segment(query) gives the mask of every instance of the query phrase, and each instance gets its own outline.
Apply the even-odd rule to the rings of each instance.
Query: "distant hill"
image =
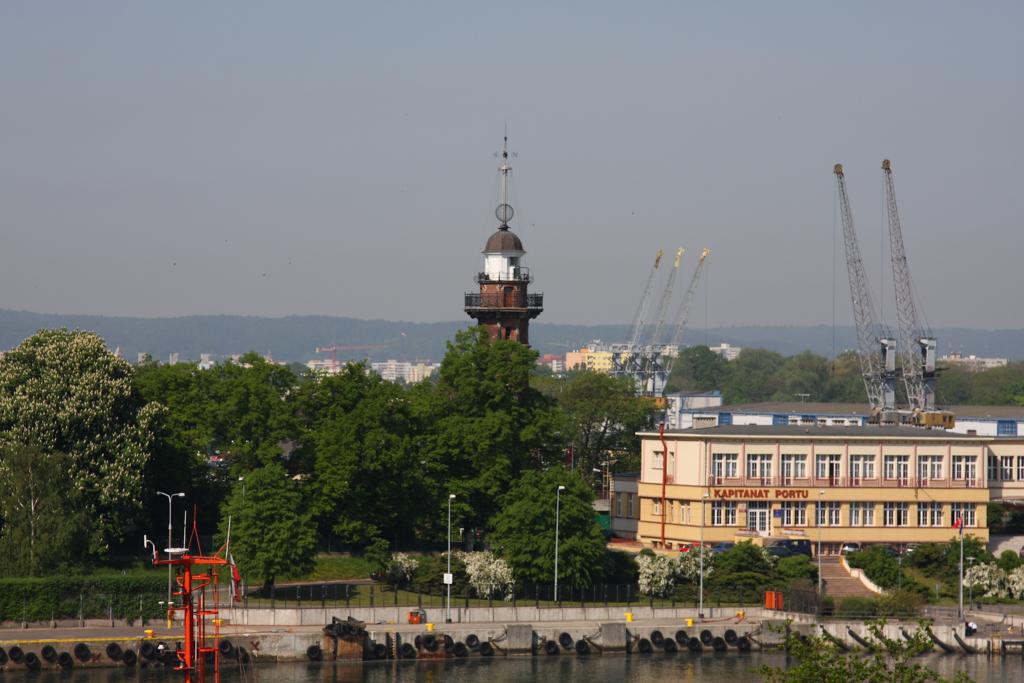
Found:
[[[182,360],[195,359],[207,352],[216,359],[250,350],[272,354],[275,359],[304,362],[316,356],[315,347],[332,345],[380,347],[338,352],[338,358],[382,360],[390,358],[441,360],[448,342],[457,330],[466,328],[471,321],[420,323],[321,316],[294,316],[275,318],[243,316],[192,316],[172,318],[144,318],[46,314],[0,309],[0,349],[10,349],[41,328],[65,327],[94,331],[106,340],[111,349],[119,347],[127,360],[133,361],[143,351],[162,361],[175,351]],[[833,329],[823,326],[745,326],[687,330],[683,344],[717,344],[723,341],[737,346],[767,348],[788,356],[806,350],[830,357],[833,349]],[[940,354],[958,350],[966,354],[1024,359],[1024,330],[987,330],[952,328],[935,330],[940,342]],[[572,325],[538,322],[531,325],[531,344],[542,353],[561,354],[597,338],[607,342],[624,340],[628,334],[627,325]],[[836,328],[835,347],[839,352],[856,344],[853,328]]]

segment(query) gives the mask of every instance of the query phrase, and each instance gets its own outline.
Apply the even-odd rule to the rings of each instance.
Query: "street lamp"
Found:
[[[173,498],[178,497],[184,498],[185,494],[181,492],[170,494],[160,491],[156,493],[166,497],[168,501],[168,536],[167,549],[172,548],[172,504]],[[168,626],[170,628],[172,600],[172,566],[168,565],[167,599],[168,615]]]
[[[709,493],[705,492],[702,494],[701,507],[700,541],[699,572],[699,604],[698,617],[704,619],[703,606],[704,565],[704,538],[705,512],[706,502],[709,497]]]
[[[451,623],[450,605],[451,587],[453,580],[451,569],[451,506],[452,500],[456,498],[455,494],[449,494],[448,499],[448,515],[447,538],[447,571],[444,578],[447,592],[446,599],[446,623]]]
[[[558,485],[556,492],[556,518],[555,541],[554,576],[554,593],[553,595],[556,606],[558,602],[558,571],[559,527],[560,505],[560,493],[567,488],[563,485]]]
[[[818,579],[818,596],[820,601],[822,597],[822,578],[821,571],[822,567],[821,552],[821,528],[825,515],[822,503],[824,492],[823,488],[819,492],[819,499],[816,512],[818,530],[817,551]]]

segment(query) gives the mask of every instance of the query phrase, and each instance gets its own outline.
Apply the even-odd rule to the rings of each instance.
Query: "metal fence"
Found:
[[[0,621],[31,622],[71,620],[92,620],[99,619],[115,621],[142,622],[163,616],[166,612],[166,593],[143,593],[125,594],[80,592],[76,593],[55,593],[51,595],[26,594],[20,599],[8,599],[0,610]]]
[[[678,587],[671,595],[660,597],[642,595],[637,584],[598,584],[590,586],[559,586],[556,602],[553,584],[545,583],[517,584],[510,593],[478,594],[467,586],[452,586],[451,597],[452,606],[474,607],[510,605],[514,606],[563,607],[611,606],[690,607],[697,608],[700,604],[699,590],[693,586]],[[281,586],[275,587],[272,591],[260,590],[247,591],[241,603],[242,608],[350,607],[444,607],[448,596],[443,586],[432,586],[419,589],[395,587],[377,583],[324,583]],[[703,603],[705,607],[735,606],[741,608],[762,605],[763,592],[759,590],[708,587],[704,590]]]

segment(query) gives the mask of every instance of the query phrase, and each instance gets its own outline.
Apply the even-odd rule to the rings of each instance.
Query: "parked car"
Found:
[[[730,549],[735,546],[735,542],[721,542],[716,544],[711,547],[711,551],[716,554],[724,552]]]
[[[841,554],[847,554],[859,551],[863,548],[859,542],[847,542],[842,545],[841,550]]]
[[[779,557],[786,557],[801,554],[811,557],[812,553],[811,542],[805,539],[783,539],[772,542],[766,546],[768,552]]]

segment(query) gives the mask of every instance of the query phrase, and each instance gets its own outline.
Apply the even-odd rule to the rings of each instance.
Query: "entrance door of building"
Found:
[[[747,514],[747,526],[748,530],[757,532],[759,535],[766,536],[770,533],[770,503],[766,502],[753,502],[748,503]]]

